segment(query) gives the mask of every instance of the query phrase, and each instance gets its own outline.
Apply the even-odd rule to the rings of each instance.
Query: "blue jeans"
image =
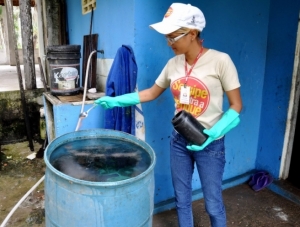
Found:
[[[172,179],[175,195],[175,200],[178,217],[178,220],[180,227],[193,227],[192,200],[192,177],[194,169],[194,164],[196,164],[202,186],[205,208],[210,218],[211,226],[214,227],[226,227],[226,214],[222,196],[222,180],[225,164],[225,158],[224,137],[214,141],[201,151],[195,152],[196,151],[191,151],[186,148],[187,142],[184,138],[175,131],[173,131],[170,143],[170,155]]]

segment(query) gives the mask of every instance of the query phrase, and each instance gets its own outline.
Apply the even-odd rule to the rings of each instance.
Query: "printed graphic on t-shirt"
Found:
[[[209,91],[203,82],[193,77],[189,77],[186,86],[190,86],[190,98],[189,105],[180,103],[180,94],[181,86],[184,86],[185,81],[185,77],[177,79],[172,83],[170,88],[174,98],[176,105],[176,111],[185,110],[191,113],[196,118],[203,114],[209,105],[210,97]]]

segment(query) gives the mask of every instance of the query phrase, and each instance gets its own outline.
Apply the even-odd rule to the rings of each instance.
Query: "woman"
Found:
[[[225,163],[224,135],[239,123],[239,114],[242,108],[242,103],[239,89],[240,85],[236,69],[230,58],[227,54],[211,49],[205,48],[200,38],[200,33],[205,26],[205,19],[201,10],[189,4],[173,3],[167,12],[162,22],[150,25],[153,29],[166,36],[168,44],[172,49],[176,56],[169,60],[151,88],[142,91],[115,97],[102,97],[94,102],[106,108],[112,108],[116,106],[123,107],[154,100],[169,87],[174,97],[176,113],[183,109],[191,113],[206,128],[204,132],[209,136],[205,143],[201,146],[190,144],[179,134],[174,129],[170,143],[170,153],[172,180],[174,188],[179,225],[183,227],[193,227],[192,202],[192,178],[195,162],[198,171],[202,187],[206,210],[210,218],[212,227],[226,227],[226,216],[222,196],[222,179]],[[222,109],[223,97],[224,90],[229,102],[229,108],[225,113]]]

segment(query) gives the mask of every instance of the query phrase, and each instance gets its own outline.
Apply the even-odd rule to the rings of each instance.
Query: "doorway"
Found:
[[[299,106],[300,102],[300,91],[299,87],[300,81],[300,15],[299,13],[298,27],[296,43],[295,52],[294,66],[292,79],[292,83],[288,110],[288,114],[286,122],[286,126],[282,157],[281,158],[281,162],[279,179],[286,180],[296,186],[300,187],[300,177],[297,177],[297,173],[300,169],[300,165],[297,163],[300,163],[300,150],[297,150],[297,146],[298,148],[300,143],[299,139],[300,133],[300,110]]]
[[[293,147],[292,152],[290,165],[289,174],[287,180],[293,185],[300,189],[300,174],[299,176],[300,168],[300,164],[299,166],[300,160],[300,148],[299,150],[300,140],[297,138],[300,138],[300,112],[298,109],[297,117],[297,121],[295,130]]]

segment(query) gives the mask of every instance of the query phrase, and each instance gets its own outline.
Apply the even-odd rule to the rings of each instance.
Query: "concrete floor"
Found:
[[[19,81],[17,72],[17,68],[16,66],[4,65],[0,65],[0,92],[9,91],[13,91],[18,90],[20,89],[19,85]],[[36,84],[37,88],[43,88],[43,84],[41,80],[40,74],[40,70],[39,65],[35,65],[36,77]],[[22,65],[20,66],[23,80],[23,85],[25,85],[24,76],[24,66]]]
[[[300,227],[300,203],[293,202],[267,188],[266,188],[258,192],[253,191],[246,183],[224,190],[223,192],[223,196],[227,213],[227,227],[285,227]],[[153,216],[153,227],[178,227],[176,211],[172,210],[160,213]],[[194,227],[209,227],[210,225],[209,219],[205,212],[204,203],[203,199],[193,202],[194,222]],[[300,198],[300,189],[294,188],[294,192],[298,199]],[[283,183],[289,185],[288,181]],[[278,182],[273,183],[277,184]]]
[[[257,192],[253,191],[246,183],[224,190],[223,194],[226,208],[228,221],[227,222],[228,227],[244,226],[253,227],[283,227],[287,226],[296,227],[300,227],[300,189],[293,187],[288,181],[274,181],[269,187]],[[16,66],[0,66],[0,92],[5,91],[19,90],[19,86]],[[176,210],[172,209],[167,211],[156,214],[153,217],[153,227],[178,227]],[[209,219],[205,212],[203,198],[194,202],[193,203],[194,219],[195,227],[206,227],[210,226]],[[40,71],[38,65],[36,65],[37,88],[42,88],[43,86],[40,77]],[[9,210],[4,210],[0,207],[0,213],[9,212]],[[30,226],[24,222],[22,226]],[[18,198],[15,199],[14,204],[18,202]],[[23,65],[21,67],[23,78]],[[35,174],[34,169],[32,173],[33,177]],[[11,226],[14,227],[14,225],[7,225],[7,227]],[[0,219],[0,225],[3,220]],[[36,226],[45,226],[43,224]],[[40,159],[41,163],[44,160]]]

